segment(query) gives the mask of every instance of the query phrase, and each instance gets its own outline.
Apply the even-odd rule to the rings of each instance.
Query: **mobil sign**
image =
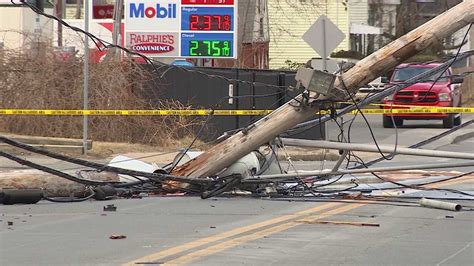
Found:
[[[176,31],[179,27],[179,20],[178,16],[179,0],[127,0],[125,7],[125,15],[126,31],[155,31],[159,29],[162,31]]]

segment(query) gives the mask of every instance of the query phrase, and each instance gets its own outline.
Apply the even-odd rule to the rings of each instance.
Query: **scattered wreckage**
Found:
[[[168,165],[161,167],[125,157],[117,157],[108,164],[100,164],[47,151],[23,144],[5,137],[0,137],[0,142],[31,152],[79,165],[92,169],[73,175],[44,166],[1,151],[0,155],[16,162],[80,185],[70,191],[46,195],[43,189],[20,191],[22,181],[5,178],[0,179],[0,187],[16,187],[17,190],[2,189],[0,196],[4,204],[33,203],[41,199],[63,202],[80,201],[92,198],[103,200],[116,196],[135,197],[141,193],[185,192],[207,198],[237,189],[260,195],[320,196],[324,197],[352,193],[350,198],[365,199],[372,191],[401,188],[430,190],[423,185],[465,177],[472,173],[438,177],[433,183],[402,183],[383,179],[382,188],[362,190],[355,181],[350,188],[335,189],[328,186],[340,180],[344,175],[366,173],[378,176],[377,172],[474,166],[473,154],[422,150],[418,147],[406,148],[389,147],[384,148],[344,143],[318,142],[304,143],[311,146],[341,150],[340,158],[332,169],[306,172],[296,170],[292,172],[284,171],[279,163],[275,150],[296,140],[280,139],[290,132],[297,132],[330,120],[388,96],[421,79],[443,72],[455,62],[473,55],[473,51],[462,53],[419,75],[356,103],[353,97],[358,89],[383,73],[430,46],[473,22],[474,18],[474,1],[465,1],[370,55],[345,71],[332,74],[305,67],[300,68],[296,75],[297,86],[294,90],[301,91],[300,95],[261,119],[234,134],[223,136],[218,144],[203,152],[187,149],[182,152]],[[397,167],[385,167],[371,168],[362,161],[353,169],[341,169],[341,165],[351,152],[359,149],[380,152],[389,151],[391,156],[398,154],[433,156],[470,160],[472,161]],[[335,103],[342,100],[353,100],[354,104],[340,110],[335,110]],[[319,110],[330,110],[331,114],[309,121]],[[447,132],[452,132],[473,123],[469,121]],[[422,201],[435,207],[450,208],[446,205]],[[473,195],[464,192],[463,199],[473,199]],[[266,145],[266,152],[261,152],[261,145]]]

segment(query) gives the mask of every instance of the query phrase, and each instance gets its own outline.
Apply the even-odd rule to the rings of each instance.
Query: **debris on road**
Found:
[[[103,207],[103,211],[115,212],[117,209],[117,208],[114,204],[111,204],[107,205]]]
[[[463,207],[459,204],[430,199],[422,198],[419,202],[421,206],[433,208],[448,210],[455,211],[460,211],[462,208]]]
[[[108,238],[111,239],[124,239],[127,237],[124,235],[112,235]]]
[[[423,191],[444,190],[439,188],[429,188],[425,186],[459,178],[471,173],[463,173],[457,176],[443,177],[433,182],[403,182],[380,176],[381,173],[392,173],[396,171],[464,167],[474,167],[474,155],[470,153],[422,149],[415,147],[386,146],[378,145],[369,123],[362,112],[358,110],[366,121],[374,141],[374,145],[350,143],[350,135],[345,136],[342,122],[338,142],[294,139],[287,133],[297,127],[306,130],[314,126],[301,128],[301,124],[314,117],[317,112],[327,111],[330,115],[319,117],[319,123],[338,118],[347,113],[396,93],[413,83],[443,73],[457,61],[464,60],[474,54],[473,50],[460,53],[440,64],[395,86],[389,86],[382,92],[367,98],[358,103],[352,98],[358,89],[408,59],[428,48],[434,43],[471,24],[473,14],[464,11],[474,9],[473,4],[466,1],[457,5],[359,61],[350,68],[330,73],[307,66],[299,67],[295,77],[296,87],[287,87],[299,94],[255,122],[235,132],[227,132],[205,151],[191,150],[199,135],[168,164],[162,167],[122,155],[113,158],[109,163],[103,164],[63,155],[24,144],[7,137],[0,136],[0,142],[8,146],[80,166],[81,170],[74,175],[1,151],[0,155],[10,160],[35,169],[27,176],[24,172],[8,173],[0,179],[0,188],[13,187],[21,188],[42,187],[48,196],[70,197],[70,200],[49,198],[52,202],[77,202],[91,199],[106,200],[118,197],[129,198],[140,198],[146,195],[199,195],[204,199],[238,191],[247,191],[253,196],[282,197],[310,197],[324,199],[379,200],[402,196],[392,193],[385,193],[386,190],[394,190],[415,199],[428,196],[415,196],[407,190]],[[324,167],[325,159],[321,159],[321,165],[310,172],[296,169],[284,145],[308,146],[341,151],[340,157],[332,168]],[[465,161],[393,166],[369,167],[354,151],[379,152],[383,159],[390,160],[397,155],[409,155],[461,159]],[[360,173],[378,178],[383,185],[376,187],[385,195],[376,195],[374,186],[360,182],[357,177]],[[430,202],[432,207],[460,210],[460,204],[445,205]],[[339,102],[352,100],[352,105],[337,111]],[[278,155],[280,149],[287,162],[288,167],[281,166]],[[449,190],[449,192],[469,197],[474,197],[470,192]],[[348,186],[339,187],[348,176],[352,177]],[[103,211],[116,211],[116,207],[108,205]],[[466,122],[450,132],[466,126],[472,122]],[[413,199],[408,204],[417,204]],[[425,178],[433,178],[424,173]]]
[[[380,227],[380,224],[376,223],[357,222],[353,222],[337,221],[312,221],[298,220],[295,222],[310,224],[325,224],[342,225],[361,226],[376,227]]]
[[[68,197],[72,194],[83,195],[89,191],[86,186],[76,182],[70,181],[55,175],[46,173],[35,169],[29,169],[25,170],[20,170],[4,171],[0,172],[2,178],[0,178],[0,188],[14,188],[23,190],[26,189],[31,189],[44,188],[44,193],[51,197]],[[115,182],[119,181],[117,175],[107,172],[83,172],[83,176],[90,180]]]

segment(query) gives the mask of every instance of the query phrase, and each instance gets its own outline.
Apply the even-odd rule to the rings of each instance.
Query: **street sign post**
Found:
[[[305,33],[302,38],[307,43],[321,56],[323,63],[323,71],[327,71],[326,59],[330,54],[344,39],[345,35],[330,19],[323,15],[316,20],[316,21]]]

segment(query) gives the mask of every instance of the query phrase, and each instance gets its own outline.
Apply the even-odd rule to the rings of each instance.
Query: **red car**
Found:
[[[453,76],[451,69],[447,69],[434,85],[433,84],[440,74],[436,74],[429,78],[412,85],[384,99],[385,109],[396,108],[410,108],[408,107],[401,107],[396,105],[411,106],[457,107],[461,106],[461,84],[464,78],[457,76]],[[402,126],[404,120],[431,120],[433,119],[442,120],[444,128],[452,128],[453,126],[461,124],[461,114],[435,113],[431,114],[383,114],[383,127],[388,128]],[[416,64],[402,64],[396,67],[388,82],[388,86],[399,84],[428,70],[437,67],[442,63],[428,63],[426,64],[418,63]]]

